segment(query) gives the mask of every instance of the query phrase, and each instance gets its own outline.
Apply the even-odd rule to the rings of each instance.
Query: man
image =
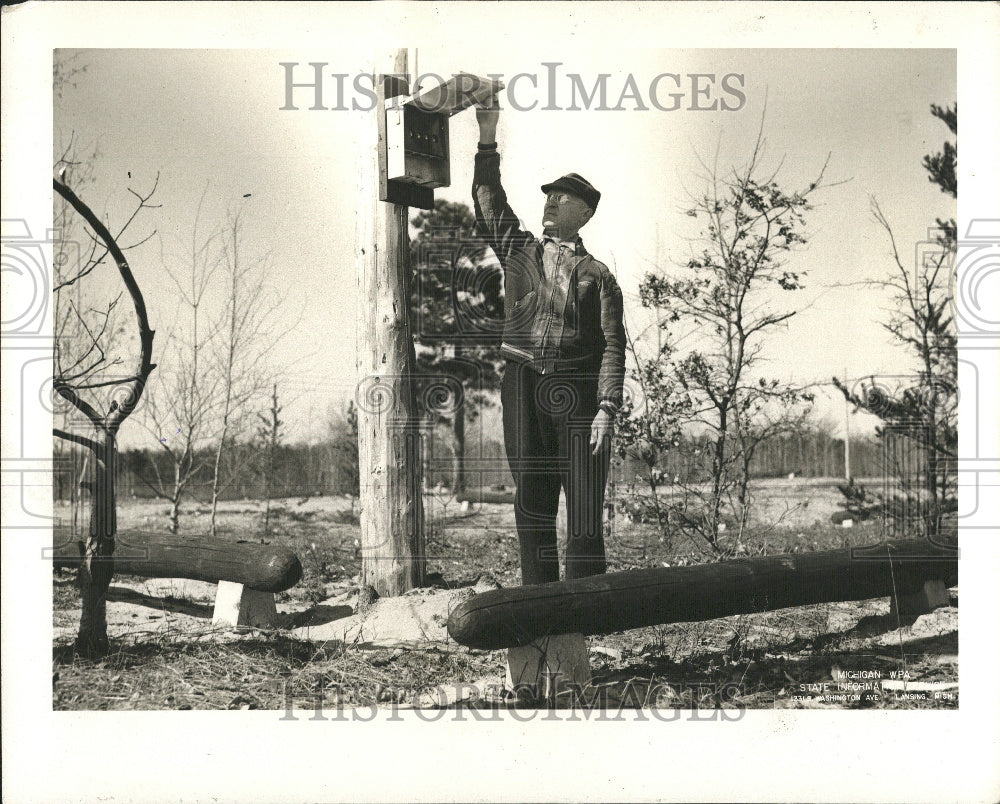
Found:
[[[501,350],[507,360],[501,393],[506,454],[516,486],[515,517],[520,544],[522,581],[525,585],[559,580],[556,522],[560,488],[565,491],[568,517],[565,576],[568,580],[605,572],[606,563],[601,521],[614,416],[621,404],[625,355],[622,294],[608,267],[587,253],[577,232],[594,216],[601,194],[579,174],[568,174],[544,186],[543,235],[541,239],[522,229],[501,185],[496,137],[499,109],[476,109],[480,135],[473,182],[473,195],[478,228],[503,264],[505,288],[505,323]]]

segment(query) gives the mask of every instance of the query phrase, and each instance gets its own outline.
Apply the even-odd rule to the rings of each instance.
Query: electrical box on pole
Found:
[[[384,76],[379,92],[380,140],[379,144],[380,200],[428,209],[434,208],[433,189],[450,185],[449,121],[451,116],[471,106],[486,102],[503,88],[502,82],[465,73],[460,73],[444,83],[412,97],[407,96],[407,82],[399,76]]]

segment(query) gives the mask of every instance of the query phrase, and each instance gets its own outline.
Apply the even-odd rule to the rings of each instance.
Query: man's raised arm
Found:
[[[510,253],[533,239],[532,234],[521,229],[519,219],[509,205],[500,178],[500,159],[496,142],[496,132],[499,116],[499,108],[477,108],[477,121],[479,125],[479,145],[475,160],[473,187],[473,198],[478,230],[484,236],[502,264],[506,266]]]

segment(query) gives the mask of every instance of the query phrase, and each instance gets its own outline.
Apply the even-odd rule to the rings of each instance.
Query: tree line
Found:
[[[336,495],[357,496],[359,483],[355,449],[347,426],[314,443],[275,443],[273,449],[262,439],[232,445],[226,452],[218,501],[283,499]],[[750,467],[752,480],[775,478],[844,478],[844,439],[821,429],[774,438],[759,449]],[[464,473],[462,489],[457,488],[451,459],[453,443],[446,428],[433,432],[435,454],[444,457],[425,464],[425,486],[456,492],[477,487],[514,487],[500,440],[473,438],[467,446],[466,458],[491,467]],[[148,447],[122,449],[116,470],[118,493],[122,499],[153,499],[159,496],[150,486],[157,473],[168,477],[173,465],[163,451]],[[707,439],[685,439],[679,447],[663,456],[656,467],[656,476],[662,485],[677,481],[701,482],[707,479],[697,455],[711,446]],[[851,440],[851,477],[876,478],[882,474],[885,459],[881,440],[872,437]],[[85,451],[75,449],[68,452],[54,474],[54,500],[69,503],[87,458]],[[200,468],[190,476],[189,499],[202,505],[211,505],[214,485],[213,450],[206,447],[193,457]],[[634,483],[636,476],[645,474],[646,466],[636,457],[614,461],[611,478],[618,484]]]

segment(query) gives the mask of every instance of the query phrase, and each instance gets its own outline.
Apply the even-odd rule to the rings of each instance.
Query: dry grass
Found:
[[[443,683],[471,682],[497,670],[501,659],[500,653],[474,652],[414,652],[386,649],[360,649],[337,644],[321,645],[279,634],[259,635],[227,641],[160,638],[136,640],[117,646],[115,652],[97,663],[75,657],[70,643],[58,644],[53,651],[53,709],[92,710],[117,709],[249,709],[282,710],[292,706],[297,709],[313,708],[321,697],[325,707],[340,705],[363,706],[388,702],[409,703]]]

